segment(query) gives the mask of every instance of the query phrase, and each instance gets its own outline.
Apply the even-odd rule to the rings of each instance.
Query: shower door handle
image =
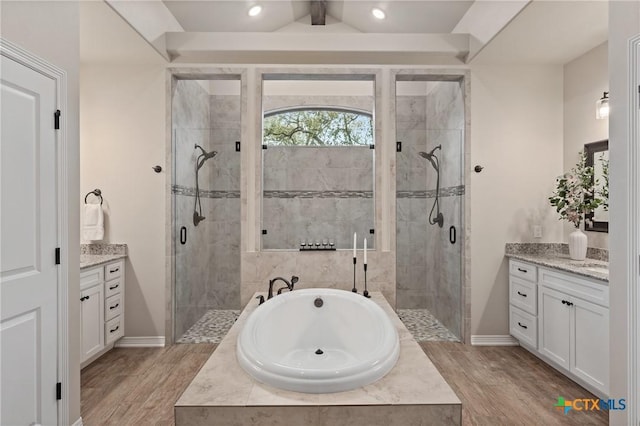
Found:
[[[186,227],[182,226],[180,230],[180,242],[182,245],[186,244],[187,238],[187,231]]]
[[[456,230],[455,226],[451,226],[449,229],[449,239],[451,244],[455,244],[456,242]]]

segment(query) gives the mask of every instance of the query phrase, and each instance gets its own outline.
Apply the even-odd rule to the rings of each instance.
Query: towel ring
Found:
[[[103,198],[101,194],[101,190],[100,189],[96,189],[86,194],[84,201],[86,205],[88,196],[92,194],[100,198],[100,205],[104,204],[103,203]]]

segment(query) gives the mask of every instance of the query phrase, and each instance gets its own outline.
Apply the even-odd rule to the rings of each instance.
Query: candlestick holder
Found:
[[[366,279],[367,273],[367,265],[365,262],[364,267],[364,289],[363,296],[369,298],[370,298],[369,291],[368,293],[367,286],[367,277]]]
[[[353,260],[354,269],[353,284],[352,292],[357,293],[356,284],[356,257],[354,257]]]

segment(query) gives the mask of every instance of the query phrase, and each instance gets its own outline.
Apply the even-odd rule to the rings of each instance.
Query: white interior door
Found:
[[[0,366],[1,370],[0,425],[57,424],[56,384],[57,380],[57,271],[55,263],[55,249],[57,244],[56,139],[54,127],[54,112],[56,108],[56,81],[2,55],[1,59],[0,130],[0,178],[0,240]]]

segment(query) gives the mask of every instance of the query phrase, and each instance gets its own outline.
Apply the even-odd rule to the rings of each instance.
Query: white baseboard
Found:
[[[471,335],[471,345],[476,346],[519,346],[519,341],[510,335]]]
[[[165,336],[141,336],[139,337],[123,337],[115,343],[115,347],[122,348],[152,347],[165,347]]]
[[[83,424],[82,417],[79,418],[79,419],[74,422],[71,426],[83,426]]]

